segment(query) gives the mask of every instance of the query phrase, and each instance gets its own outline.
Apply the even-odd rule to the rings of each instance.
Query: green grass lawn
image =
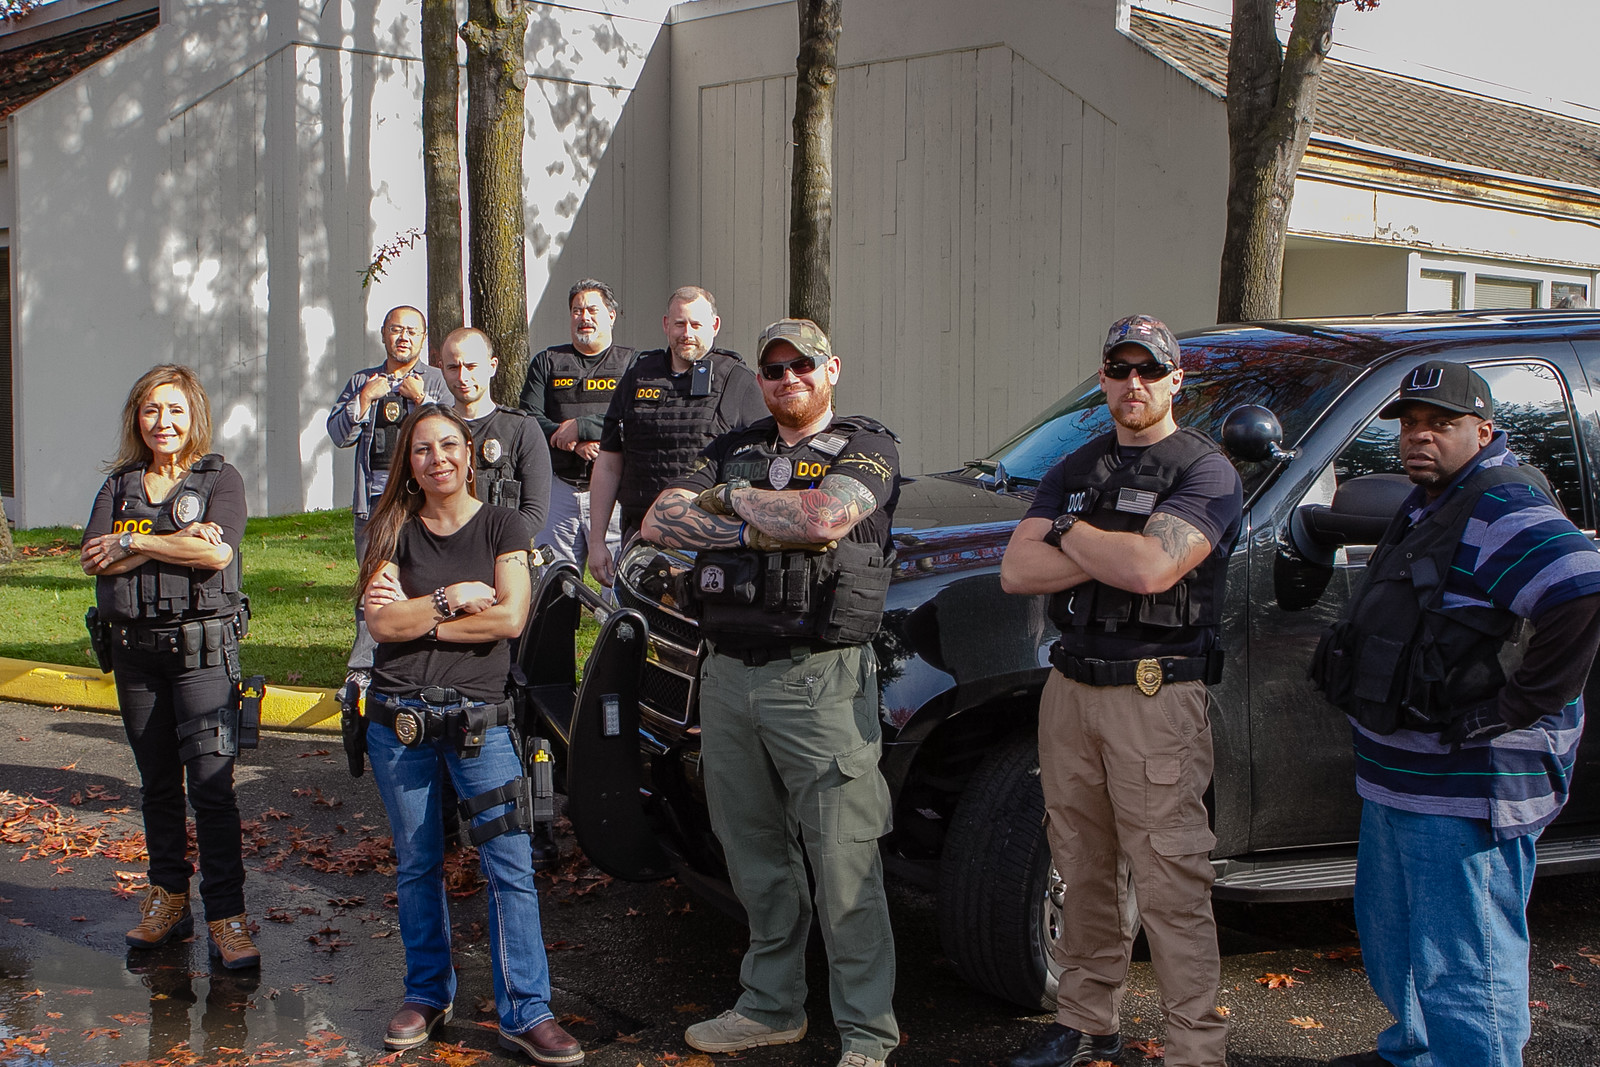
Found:
[[[243,585],[252,605],[251,635],[240,647],[245,675],[262,674],[273,684],[333,687],[342,683],[354,625],[351,589],[356,577],[350,510],[340,509],[249,520],[242,546]],[[0,656],[78,667],[94,666],[82,617],[94,601],[94,580],[83,574],[77,559],[82,531],[64,526],[15,531],[18,561],[0,568]],[[579,658],[585,658],[598,629],[586,615],[578,634]]]

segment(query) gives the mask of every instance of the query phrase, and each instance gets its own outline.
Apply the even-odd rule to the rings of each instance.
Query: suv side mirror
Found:
[[[1331,505],[1306,504],[1296,508],[1290,519],[1286,541],[1281,540],[1274,562],[1274,592],[1280,607],[1288,611],[1302,610],[1315,604],[1332,578],[1336,548],[1348,544],[1376,544],[1413,488],[1408,477],[1396,474],[1373,474],[1346,480],[1335,492]]]
[[[1268,408],[1258,405],[1242,405],[1230,411],[1223,421],[1221,432],[1223,446],[1231,454],[1246,461],[1259,462],[1270,460],[1282,463],[1294,458],[1294,452],[1280,448],[1283,435],[1281,424],[1275,414]]]

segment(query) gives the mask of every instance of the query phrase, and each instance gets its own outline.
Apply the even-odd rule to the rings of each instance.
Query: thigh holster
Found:
[[[469,841],[475,846],[507,832],[533,830],[536,824],[548,824],[554,820],[553,758],[548,741],[534,738],[527,773],[498,788],[457,802],[463,821],[469,822],[475,816],[498,805],[513,804],[512,810],[480,825],[471,827],[468,832]]]

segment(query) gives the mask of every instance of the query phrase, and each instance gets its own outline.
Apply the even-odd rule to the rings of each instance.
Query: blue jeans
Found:
[[[1378,1052],[1397,1067],[1520,1067],[1531,1028],[1528,999],[1529,940],[1525,913],[1535,867],[1535,833],[1497,842],[1485,820],[1411,813],[1367,800],[1363,808],[1355,894],[1356,916],[1366,970],[1374,991],[1397,1021],[1378,1037]]]
[[[391,823],[398,861],[397,884],[400,925],[406,953],[405,1001],[437,1008],[453,1003],[457,982],[451,958],[450,926],[443,872],[444,846],[439,804],[446,770],[460,796],[468,799],[503,785],[523,773],[506,726],[488,730],[479,756],[462,758],[448,739],[430,740],[411,750],[400,744],[391,728],[372,723],[368,729],[368,757]],[[511,831],[478,845],[481,868],[488,882],[489,928],[496,1005],[501,1030],[518,1035],[551,1018],[548,962],[542,936],[529,836]],[[508,813],[510,806],[501,804],[474,817],[474,826]]]

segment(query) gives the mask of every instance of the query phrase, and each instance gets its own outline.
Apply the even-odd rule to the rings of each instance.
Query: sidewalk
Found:
[[[0,657],[0,699],[32,704],[116,713],[119,709],[112,675],[95,670]],[[269,684],[262,703],[261,725],[263,729],[294,732],[338,732],[340,710],[332,689],[273,685]]]

